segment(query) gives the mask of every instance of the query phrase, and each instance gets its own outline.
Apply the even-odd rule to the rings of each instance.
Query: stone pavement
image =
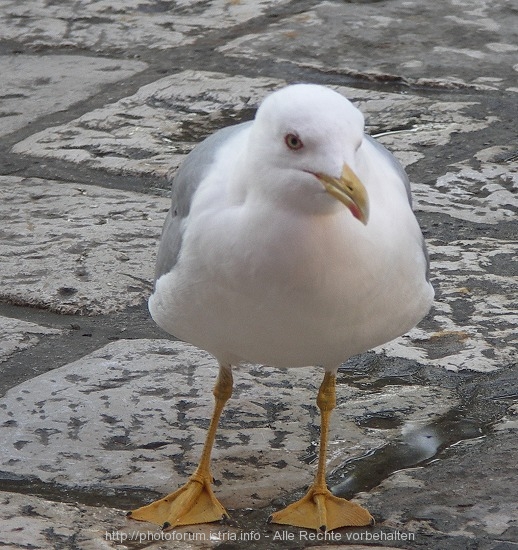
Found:
[[[516,483],[516,433],[518,428],[517,185],[518,12],[509,0],[366,1],[252,0],[22,2],[0,1],[0,200],[1,231],[0,324],[0,547],[21,548],[258,548],[405,548],[510,550],[518,548],[518,487]],[[345,363],[339,373],[338,406],[333,419],[329,459],[329,482],[336,493],[365,503],[378,521],[373,529],[341,529],[324,537],[293,528],[281,529],[265,522],[271,512],[300,495],[315,470],[319,418],[314,403],[321,375],[318,369],[283,371],[255,366],[237,370],[235,394],[224,414],[214,453],[216,492],[232,515],[231,522],[162,532],[154,526],[127,521],[123,513],[180,485],[195,466],[210,415],[216,364],[206,353],[170,338],[153,325],[146,310],[159,234],[168,206],[169,176],[193,146],[216,128],[251,118],[260,99],[275,88],[300,80],[331,85],[351,99],[366,115],[367,129],[397,155],[411,176],[417,214],[429,245],[436,302],[428,317],[406,336]]]

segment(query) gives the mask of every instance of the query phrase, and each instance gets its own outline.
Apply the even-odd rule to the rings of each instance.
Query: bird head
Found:
[[[293,208],[302,208],[317,212],[324,212],[347,207],[353,216],[364,224],[368,222],[369,202],[367,190],[355,173],[356,155],[364,136],[364,116],[342,95],[326,87],[308,84],[297,84],[275,92],[265,99],[258,110],[249,135],[247,154],[252,171],[252,184],[255,190],[271,200],[283,201]]]

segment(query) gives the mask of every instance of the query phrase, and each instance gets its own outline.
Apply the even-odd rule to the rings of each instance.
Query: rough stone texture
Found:
[[[7,492],[1,492],[0,497],[0,547],[5,548],[24,548],[48,550],[50,548],[80,548],[86,550],[101,550],[117,547],[106,539],[105,533],[111,534],[114,526],[120,519],[121,512],[104,508],[54,502],[32,496]]]
[[[415,184],[413,188],[417,210],[429,212],[441,211],[455,218],[476,223],[494,224],[515,220],[518,210],[518,165],[513,157],[516,153],[516,149],[511,146],[498,146],[483,150],[475,155],[476,159],[482,161],[480,167],[476,168],[471,167],[472,159],[468,159],[455,165],[453,171],[446,173],[438,178],[434,186]]]
[[[501,433],[498,438],[492,436],[459,445],[442,460],[429,465],[426,469],[418,468],[395,473],[369,494],[361,495],[362,503],[376,511],[384,518],[381,526],[416,532],[418,537],[431,537],[436,534],[449,539],[464,539],[467,548],[511,548],[515,546],[518,527],[518,509],[515,496],[502,472],[506,470],[509,459],[515,452],[516,427]],[[491,546],[488,540],[495,538],[501,542],[502,546]]]
[[[62,330],[40,326],[34,323],[6,317],[0,316],[0,363],[5,362],[17,352],[25,350],[37,344],[43,336],[61,334]]]
[[[285,84],[280,80],[230,77],[221,73],[186,71],[143,87],[134,95],[86,114],[69,123],[37,133],[13,146],[13,152],[70,161],[118,173],[163,176],[176,167],[195,144],[221,125],[222,117],[229,124],[246,116],[268,92]],[[420,98],[415,95],[373,92],[338,86],[336,90],[349,97],[366,116],[366,130],[392,151],[406,167],[424,158],[426,148],[448,144],[452,134],[471,134],[499,121],[494,117],[479,119],[466,113],[476,102],[444,102]],[[518,209],[518,170],[513,146],[502,145],[480,151],[476,156],[481,167],[472,169],[469,158],[455,165],[454,170],[440,177],[434,185],[415,182],[413,188],[416,209],[429,212],[443,212],[460,219],[491,224],[512,219]],[[192,122],[195,126],[187,128],[187,122]],[[406,130],[393,130],[406,125]]]
[[[499,0],[489,3],[484,0],[470,1],[440,0],[432,4],[413,1],[400,0],[389,2],[322,2],[314,8],[285,19],[258,33],[241,36],[218,49],[228,55],[257,59],[263,57],[294,61],[299,65],[317,67],[325,71],[344,74],[372,80],[400,81],[421,85],[444,87],[469,86],[478,89],[502,89],[518,92],[516,81],[516,55],[518,51],[515,12],[509,1]]]
[[[0,246],[2,278],[0,282],[0,298],[11,303],[35,306],[62,313],[96,314],[111,312],[140,303],[149,295],[152,287],[154,258],[162,225],[170,200],[118,190],[109,190],[94,186],[83,187],[79,184],[58,182],[34,178],[0,177],[0,188],[2,219],[7,222],[0,231],[2,238]]]
[[[79,548],[83,550],[126,549],[145,548],[151,550],[165,549],[174,550],[203,550],[215,547],[222,540],[228,540],[235,536],[240,536],[240,531],[230,526],[212,526],[202,525],[167,533],[156,529],[148,524],[129,522],[121,510],[70,503],[63,503],[32,496],[3,491],[0,495],[0,547],[5,548],[29,548],[33,550],[55,548]]]
[[[187,344],[165,340],[120,341],[108,345],[76,362],[35,378],[10,390],[0,402],[0,436],[3,442],[0,470],[18,476],[30,474],[43,482],[75,487],[141,487],[165,493],[179,486],[196,467],[213,406],[212,388],[218,371],[217,363],[211,356]],[[311,482],[316,466],[315,442],[320,417],[316,408],[316,396],[323,374],[319,368],[281,370],[265,367],[242,367],[236,371],[234,394],[224,414],[213,455],[213,475],[223,483],[216,491],[228,508],[265,506],[273,499]],[[413,425],[430,423],[457,404],[450,391],[436,387],[388,385],[376,393],[340,384],[330,437],[328,465],[330,469],[385,444]],[[361,418],[383,413],[392,417],[393,429],[369,429],[358,426]]]
[[[503,240],[481,237],[475,240],[460,240],[443,243],[431,238],[428,242],[433,275],[432,280],[438,294],[427,322],[403,336],[377,349],[389,356],[418,360],[421,364],[434,365],[457,371],[467,369],[488,372],[516,361],[518,342],[518,317],[516,306],[518,263],[516,256],[518,240]],[[471,312],[467,317],[466,308]]]
[[[122,2],[114,2],[105,0],[93,2],[86,0],[66,4],[60,3],[54,4],[39,0],[28,5],[13,0],[2,3],[0,25],[4,38],[40,46],[64,46],[99,50],[120,48],[124,49],[142,47],[165,50],[181,45],[192,44],[203,31],[228,27],[246,22],[262,14],[268,7],[285,4],[287,0],[261,0],[250,2],[219,0],[188,0],[156,2],[152,0],[133,0]]]
[[[195,71],[185,71],[176,75],[166,77],[141,88],[136,94],[86,114],[66,124],[34,134],[13,147],[13,152],[41,157],[61,159],[118,173],[162,176],[177,165],[196,143],[223,125],[231,124],[250,116],[267,93],[286,84],[284,80],[261,78],[231,77],[222,73]],[[447,144],[452,134],[476,132],[496,122],[496,118],[478,119],[465,112],[473,106],[474,102],[445,102],[420,98],[414,95],[362,90],[336,85],[335,89],[350,99],[366,116],[366,132],[375,135],[395,154],[404,165],[412,164],[424,157],[423,148]],[[418,206],[420,195],[427,206],[434,202],[440,207],[449,206],[451,211],[456,210],[457,202],[466,202],[466,196],[459,196],[449,185],[438,184],[437,197],[429,197],[429,186],[424,186],[416,196]],[[505,168],[495,172],[493,167],[492,176],[504,178]],[[465,177],[461,174],[456,177],[463,182]],[[504,209],[503,216],[511,214]]]
[[[0,126],[0,135],[8,134],[25,126],[43,115],[65,110],[73,104],[81,102],[98,92],[104,85],[122,80],[144,70],[148,66],[144,62],[104,58],[97,58],[73,55],[40,56],[32,55],[17,55],[15,56],[0,56],[0,96],[1,102],[0,115],[2,122]],[[64,88],[68,93],[61,93]]]
[[[2,524],[0,531],[0,545],[4,548],[29,548],[33,550],[47,550],[51,548],[79,548],[83,550],[131,549],[164,550],[204,550],[218,547],[221,543],[244,545],[250,545],[251,540],[258,548],[261,542],[278,547],[282,546],[281,537],[291,534],[295,542],[300,544],[312,536],[317,545],[311,545],[312,550],[322,550],[329,547],[317,544],[325,538],[310,532],[291,533],[279,526],[268,533],[261,533],[256,530],[242,530],[226,525],[202,525],[179,529],[173,532],[163,532],[145,524],[127,521],[122,511],[105,508],[66,503],[60,503],[37,497],[8,492],[3,492],[0,497],[0,520]],[[349,533],[327,534],[328,540],[338,541],[334,548],[352,550],[394,550],[398,547],[349,544],[349,540],[361,540],[355,537],[367,536],[368,531],[357,533]],[[387,528],[384,533],[387,538],[393,531]],[[342,541],[348,544],[342,545]]]
[[[277,80],[239,77],[231,77],[222,73],[185,71],[180,74],[166,77],[143,87],[134,95],[86,114],[69,123],[34,134],[13,147],[13,152],[67,160],[91,167],[104,169],[115,173],[163,176],[176,167],[190,150],[208,134],[220,127],[222,117],[229,124],[238,122],[243,111],[254,109],[264,96],[281,82]]]
[[[178,529],[183,539],[168,539],[150,525],[126,521],[120,510],[148,500],[183,483],[196,462],[212,406],[213,360],[187,346],[163,341],[149,319],[143,301],[149,293],[156,242],[169,201],[148,195],[166,193],[166,177],[197,142],[216,129],[252,117],[255,106],[271,90],[288,82],[309,81],[331,85],[353,100],[366,115],[367,129],[397,155],[412,177],[415,207],[430,248],[437,299],[431,314],[408,336],[349,361],[340,372],[339,407],[334,416],[328,479],[332,487],[367,503],[379,523],[374,529],[338,530],[337,547],[475,550],[512,550],[517,541],[515,447],[518,405],[516,287],[517,150],[516,145],[516,8],[507,0],[442,0],[428,4],[411,0],[352,1],[286,0],[133,1],[9,2],[0,5],[1,131],[1,300],[26,306],[0,305],[1,315],[25,320],[21,323],[1,318],[3,370],[26,382],[3,381],[9,392],[0,402],[2,504],[0,541],[6,548],[148,548],[327,547],[324,540],[301,539],[301,530],[266,525],[268,514],[301,494],[315,467],[318,415],[314,406],[320,374],[311,369],[285,373],[257,368],[236,372],[236,397],[229,404],[216,445],[217,491],[225,504],[248,507],[231,510],[233,524]],[[260,538],[251,544],[230,538],[255,531]],[[177,387],[171,376],[173,364],[181,364]],[[274,396],[281,392],[287,408],[280,407]],[[122,336],[130,339],[105,347],[107,342]],[[185,536],[203,534],[194,543]],[[80,319],[74,312],[95,314]],[[399,532],[414,539],[394,538]]]

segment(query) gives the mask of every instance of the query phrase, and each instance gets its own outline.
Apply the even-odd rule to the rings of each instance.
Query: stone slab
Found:
[[[42,326],[31,322],[23,321],[18,319],[0,316],[0,363],[7,361],[14,354],[32,347],[38,343],[42,337],[52,335],[62,334],[62,330]]]
[[[219,128],[251,117],[256,107],[268,92],[287,84],[283,81],[264,78],[230,77],[222,73],[195,71],[185,71],[162,79],[143,87],[134,95],[86,114],[71,122],[36,133],[13,147],[13,152],[39,157],[60,159],[120,174],[164,177],[175,169],[187,153],[202,139]],[[455,134],[468,136],[499,122],[495,117],[473,115],[474,100],[454,102],[423,98],[415,95],[361,90],[338,86],[337,91],[350,98],[366,116],[366,131],[375,136],[407,167],[426,157],[427,148],[448,145]],[[492,224],[512,219],[518,208],[518,167],[513,146],[502,144],[478,151],[475,162],[470,158],[447,167],[448,171],[432,184],[418,181],[413,184],[415,209],[428,212],[441,212],[462,220]]]
[[[516,307],[516,297],[518,293],[518,263],[516,259],[518,240],[503,240],[486,237],[470,240],[455,240],[447,243],[431,238],[428,243],[431,260],[432,279],[437,295],[431,312],[425,321],[405,335],[378,348],[376,350],[389,356],[411,358],[423,364],[439,366],[453,371],[468,370],[489,372],[513,363],[517,360],[518,338],[518,313]]]
[[[117,547],[106,537],[105,533],[111,534],[115,525],[120,524],[122,515],[121,511],[51,501],[33,496],[16,493],[0,492],[0,544],[1,548],[16,549],[48,550],[50,548],[79,548],[86,550],[102,550]]]
[[[124,511],[106,507],[96,507],[75,503],[59,502],[35,496],[8,492],[0,492],[0,547],[10,549],[48,550],[50,548],[79,548],[83,550],[133,549],[204,550],[215,547],[223,540],[229,540],[234,536],[240,536],[240,531],[230,526],[218,524],[191,526],[187,529],[181,528],[173,532],[163,532],[154,526],[127,520]]]
[[[131,549],[148,550],[204,550],[226,544],[249,545],[254,542],[257,548],[276,547],[282,548],[282,537],[288,534],[293,537],[292,541],[304,544],[309,540],[319,542],[326,539],[321,535],[305,530],[296,533],[278,526],[275,530],[265,526],[261,529],[241,529],[218,523],[207,525],[197,525],[164,532],[149,524],[127,521],[122,510],[58,502],[19,493],[0,492],[0,521],[2,525],[0,532],[0,547],[14,550],[47,550],[51,548],[79,548],[83,550]],[[340,541],[358,540],[362,533],[346,531],[327,534],[327,540]],[[395,550],[395,547],[351,544],[343,545],[339,544],[332,547],[350,550]],[[312,545],[311,549],[316,550],[330,547]],[[384,537],[390,536],[391,530],[386,530]],[[369,534],[366,530],[363,534],[364,539]]]
[[[117,311],[143,302],[152,290],[153,273],[158,240],[169,203],[168,199],[93,186],[83,187],[79,184],[10,176],[0,176],[0,210],[2,220],[0,254],[1,261],[0,299],[8,303],[38,307],[61,313],[97,314]]]
[[[66,4],[54,4],[39,0],[26,4],[13,0],[2,3],[0,11],[0,31],[5,40],[11,40],[34,46],[51,46],[83,48],[104,51],[117,48],[131,49],[144,48],[163,50],[194,43],[200,35],[210,31],[242,24],[264,14],[269,8],[288,4],[288,0],[259,0],[255,2],[234,0],[181,0],[174,2],[158,2],[151,0],[110,1],[104,0],[99,1],[83,0]]]
[[[109,344],[75,362],[34,378],[10,390],[0,402],[0,470],[16,476],[34,476],[42,482],[68,487],[92,487],[99,491],[131,487],[167,493],[182,484],[193,471],[200,455],[213,406],[212,388],[218,371],[217,362],[206,353],[184,343],[165,340],[123,340]],[[223,414],[213,454],[213,474],[222,483],[215,488],[223,503],[229,508],[260,507],[311,482],[316,466],[319,416],[315,402],[323,371],[316,368],[281,370],[266,367],[250,366],[236,369],[234,394]],[[425,425],[449,411],[458,402],[448,389],[436,387],[388,385],[375,392],[340,384],[330,435],[328,463],[330,470],[385,444],[417,425]],[[361,418],[382,413],[392,415],[397,422],[386,430],[362,427]]]
[[[84,115],[68,123],[39,132],[16,144],[12,152],[39,157],[60,159],[116,173],[149,176],[164,176],[178,166],[184,156],[203,138],[220,128],[252,117],[257,107],[269,92],[287,84],[279,79],[232,76],[223,73],[188,70],[156,81],[143,87],[135,94]],[[454,134],[467,134],[481,130],[498,121],[493,117],[477,118],[468,113],[477,102],[471,101],[446,102],[414,95],[362,90],[336,85],[335,89],[350,99],[366,116],[366,132],[375,136],[396,155],[405,167],[425,157],[425,148],[440,145],[447,145]],[[443,184],[439,189],[443,203],[455,199],[455,191]]]
[[[439,177],[433,186],[417,183],[412,186],[416,210],[426,212],[441,212],[453,218],[469,222],[495,225],[501,222],[515,221],[518,214],[518,160],[516,147],[512,145],[500,145],[481,150],[475,153],[474,157],[447,166],[447,172]]]
[[[518,528],[518,509],[514,492],[509,488],[509,480],[513,478],[514,463],[510,458],[515,452],[516,428],[460,444],[449,450],[445,456],[424,468],[409,469],[395,473],[368,494],[359,495],[360,500],[382,519],[380,527],[416,532],[416,540],[442,540],[451,548],[511,548],[516,545],[516,535]]]
[[[92,57],[73,55],[29,55],[19,54],[14,56],[0,56],[0,103],[0,135],[6,135],[28,125],[39,117],[67,109],[72,105],[83,101],[99,92],[104,85],[123,80],[147,68],[147,64],[139,61],[125,60],[103,57]]]
[[[176,168],[187,153],[200,141],[209,134],[223,126],[239,122],[243,112],[252,110],[269,91],[278,86],[280,81],[266,78],[233,77],[223,73],[184,71],[179,74],[166,77],[143,87],[133,95],[86,114],[70,123],[47,129],[31,136],[13,147],[13,152],[40,157],[61,159],[94,168],[99,168],[115,173],[163,177],[170,171]]]
[[[504,417],[499,420],[497,424],[494,425],[495,430],[502,431],[508,430],[518,432],[518,403],[515,403],[508,407],[507,411]]]
[[[225,55],[257,61],[272,60],[289,62],[300,67],[313,67],[325,71],[381,82],[391,81],[442,88],[468,88],[482,90],[505,90],[518,93],[516,56],[518,51],[516,25],[516,14],[507,0],[460,2],[453,0],[440,0],[432,4],[410,0],[393,0],[389,2],[323,2],[311,9],[280,20],[257,32],[241,36],[217,49]]]

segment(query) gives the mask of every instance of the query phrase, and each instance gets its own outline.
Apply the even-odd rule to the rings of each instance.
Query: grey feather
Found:
[[[252,122],[245,122],[219,130],[204,140],[189,153],[178,169],[173,179],[172,186],[172,203],[164,224],[155,269],[155,281],[161,276],[171,271],[176,264],[181,249],[182,239],[182,222],[188,216],[193,197],[198,187],[205,177],[212,164],[217,151],[229,137],[249,126]]]
[[[412,199],[410,181],[404,169],[397,159],[382,145],[369,135],[365,136],[371,144],[376,148],[379,153],[383,154],[385,158],[389,161],[392,166],[396,171],[404,184],[410,206],[412,207]],[[426,263],[426,280],[430,283],[430,265],[429,256],[424,238],[422,236],[422,244],[421,244]]]
[[[377,151],[381,154],[388,160],[403,182],[404,183],[408,199],[411,206],[412,206],[412,200],[410,184],[409,178],[404,169],[399,162],[383,145],[378,142],[372,137],[366,134],[365,136],[370,143],[375,147]]]

